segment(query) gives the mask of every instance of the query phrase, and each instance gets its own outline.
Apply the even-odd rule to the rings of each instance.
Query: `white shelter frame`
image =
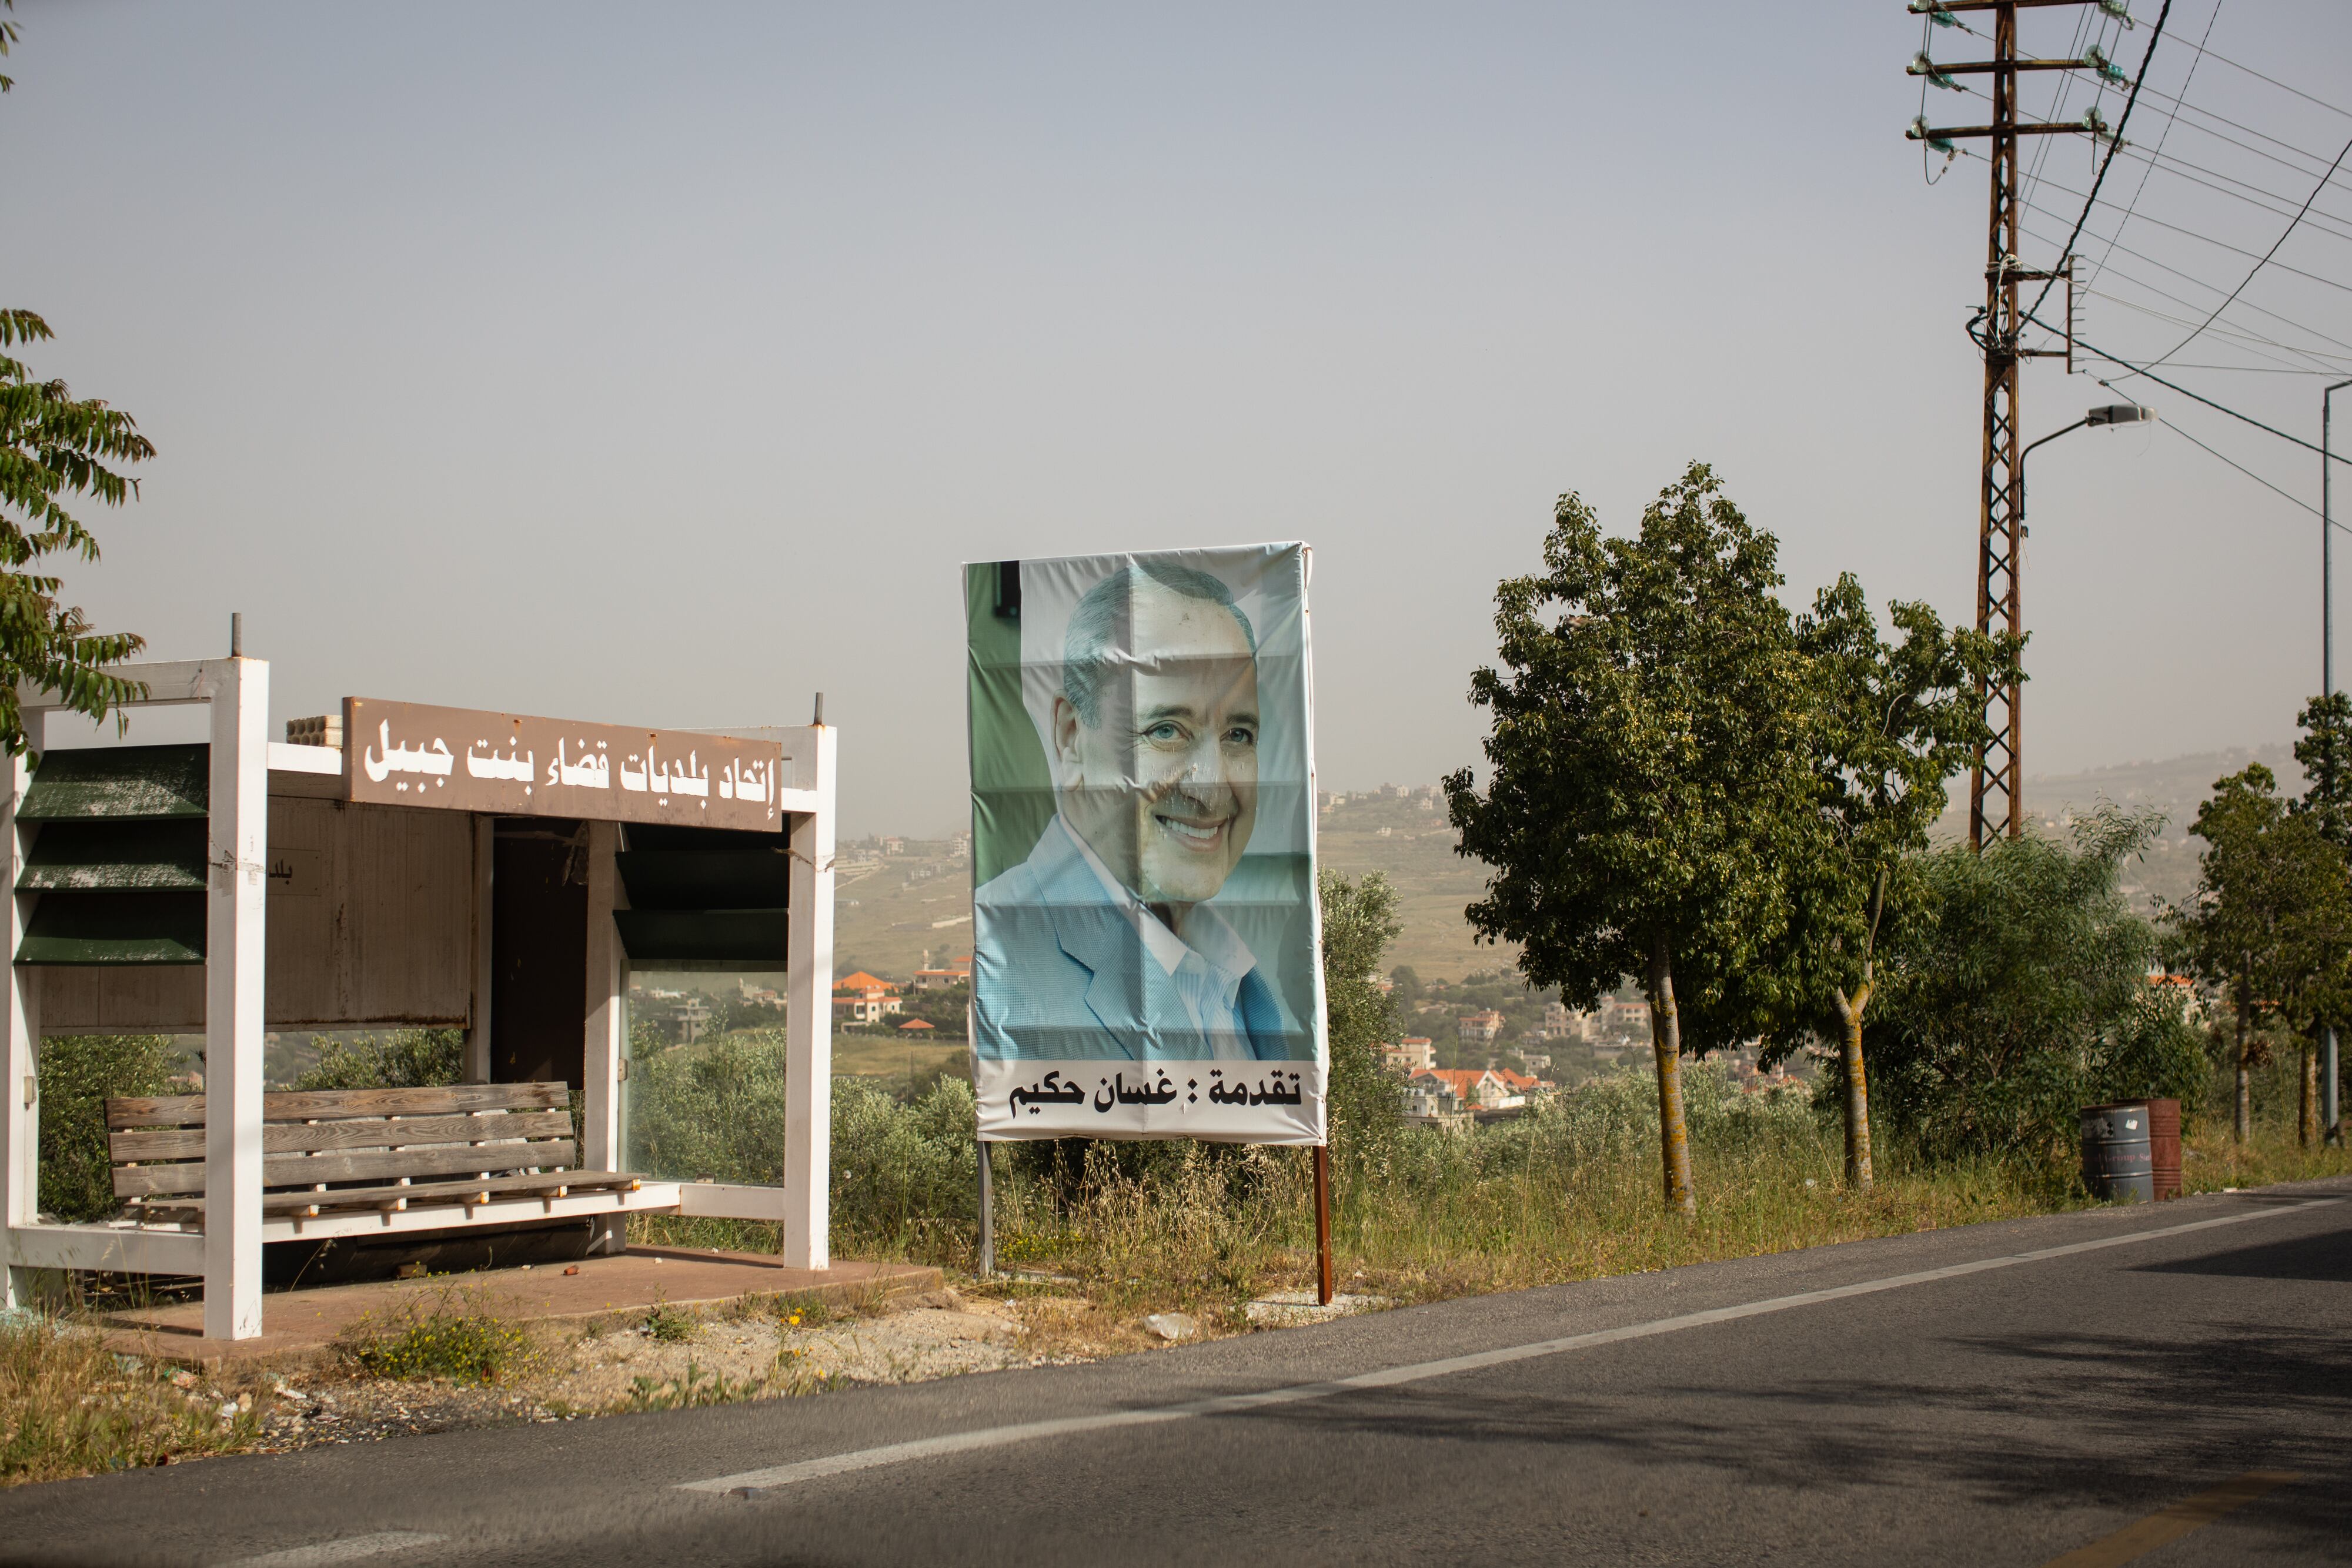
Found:
[[[268,740],[268,663],[235,654],[227,658],[121,665],[113,672],[148,689],[132,708],[206,706],[210,718],[205,1014],[207,1104],[230,1110],[207,1118],[206,1192],[216,1196],[203,1228],[152,1223],[46,1224],[38,1222],[38,995],[26,968],[9,961],[0,1144],[0,1293],[10,1307],[24,1303],[36,1271],[74,1269],[202,1277],[206,1339],[252,1339],[263,1333],[262,1246],[267,1241],[462,1228],[518,1221],[662,1211],[782,1222],[783,1267],[828,1269],[831,1016],[836,732],[822,725],[740,731],[782,741],[791,784],[777,792],[788,826],[792,861],[787,949],[787,1122],[781,1187],[648,1180],[637,1190],[504,1198],[464,1207],[265,1218],[262,1213],[264,998],[270,776],[341,775],[350,753]],[[612,915],[617,889],[614,824],[591,822],[583,1169],[619,1168],[621,1085],[625,1071],[625,959]],[[16,816],[32,772],[24,758],[11,758],[0,823],[7,889],[6,961],[19,950],[37,894],[15,892],[29,844]],[[474,956],[468,1077],[488,1077],[489,980],[486,936]],[[47,716],[65,708],[54,693],[18,688],[26,737],[39,748]],[[485,912],[490,889],[488,819],[478,819],[473,895]]]

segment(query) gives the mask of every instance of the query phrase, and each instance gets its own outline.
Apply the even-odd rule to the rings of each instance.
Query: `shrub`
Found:
[[[448,1286],[428,1303],[413,1300],[389,1312],[370,1314],[346,1332],[341,1347],[347,1358],[370,1375],[402,1380],[444,1379],[462,1383],[494,1383],[528,1363],[532,1343],[527,1332],[490,1312],[479,1297]]]
[[[111,1217],[121,1206],[114,1194],[103,1101],[110,1096],[166,1094],[173,1091],[173,1051],[167,1037],[148,1035],[50,1036],[40,1042],[37,1061],[39,1094],[38,1207],[71,1223]]]
[[[2131,910],[2116,884],[2123,863],[2138,854],[2161,819],[2105,808],[2075,826],[2072,844],[2039,835],[1990,842],[1980,855],[1957,844],[1920,857],[1921,904],[1895,934],[1885,972],[1884,1008],[1867,1042],[1873,1115],[1931,1159],[1980,1155],[2063,1160],[2073,1145],[2081,1105],[2163,1094],[2197,1105],[2209,1077],[2203,1048],[2178,1002],[2154,998],[2146,977],[2158,946],[2153,926]],[[1822,1084],[1826,1104],[1843,1092],[1835,1062]]]
[[[316,1066],[296,1077],[290,1087],[299,1091],[320,1091],[445,1086],[460,1082],[464,1068],[464,1030],[451,1029],[403,1029],[343,1041],[321,1035],[313,1039],[321,1054]]]
[[[635,1041],[627,1085],[627,1132],[630,1168],[665,1178],[774,1185],[782,1178],[784,1156],[786,1036],[782,1029],[746,1031],[689,1045],[662,1046],[646,1038]]]

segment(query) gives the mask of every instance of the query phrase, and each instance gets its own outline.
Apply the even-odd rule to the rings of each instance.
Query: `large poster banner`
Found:
[[[1316,866],[1306,547],[1292,543],[1221,549],[975,564],[966,570],[974,874],[973,1057],[981,1137],[1000,1140],[1078,1135],[1310,1145],[1324,1142],[1327,1064]]]

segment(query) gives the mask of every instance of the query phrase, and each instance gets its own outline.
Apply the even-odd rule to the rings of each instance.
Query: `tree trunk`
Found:
[[[2234,1140],[2242,1145],[2251,1138],[2250,1023],[2248,1004],[2242,995],[2237,1011],[2236,1029],[2237,1035],[2235,1089]]]
[[[1680,1044],[1679,1019],[1674,995],[1669,956],[1663,937],[1653,940],[1648,980],[1660,1108],[1665,1206],[1688,1217],[1696,1217],[1696,1195],[1679,1064]]]
[[[2300,1080],[2300,1099],[2298,1123],[2298,1143],[2306,1149],[2318,1141],[2318,1053],[2313,1042],[2305,1041],[2302,1047]]]
[[[1845,1182],[1850,1191],[1869,1191],[1874,1184],[1867,1090],[1863,1046],[1864,1016],[1874,987],[1866,977],[1850,998],[1841,988],[1833,994],[1845,1032],[1842,1063],[1844,1076]]]

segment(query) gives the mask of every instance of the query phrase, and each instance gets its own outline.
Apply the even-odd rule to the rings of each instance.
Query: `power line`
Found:
[[[2099,190],[2114,161],[2114,151],[2121,142],[2154,56],[2165,31],[2173,0],[2164,0],[2129,94],[2114,132],[2107,155],[2101,160],[2087,197],[2065,245],[2061,247],[2061,259],[2071,254],[2097,200]],[[2044,278],[2042,289],[2024,314],[2031,319],[2046,299],[2056,278]]]
[[[2251,259],[2262,259],[2257,254],[2199,232],[2151,217],[2142,216],[2141,221],[2193,238]],[[2352,292],[2352,285],[2279,263],[2278,269],[2342,291]],[[2053,188],[2070,195],[2080,194],[2053,182],[2047,182]]]
[[[2263,307],[2242,299],[2237,308],[2258,314],[2337,347],[2352,351],[2352,342],[2346,342]],[[2137,250],[2116,244],[2116,250],[2214,294],[2222,293],[2221,286],[2213,284]],[[2193,310],[2200,308],[2110,265],[2105,270]],[[2032,212],[2060,223],[2066,221],[2062,215],[2026,203]],[[2308,350],[2273,341],[2273,346],[2308,355]],[[2045,236],[2028,229],[2037,240],[2050,244]]]
[[[2226,125],[2303,158],[2310,167],[2299,165],[2194,121],[2183,121],[2184,128],[2221,141],[2260,158],[2280,164],[2307,177],[2324,160],[2322,155],[2273,136],[2210,110],[2164,93],[2161,89],[2152,87],[2146,89],[2150,96],[2173,103],[2177,110]]]
[[[2231,341],[2268,359],[2282,369],[2302,373],[2342,375],[2352,371],[2352,365],[2293,365],[2273,354],[2263,353],[2263,348],[2285,348],[2257,337],[2214,328],[2210,335]],[[2190,319],[2171,314],[2099,290],[2087,291],[2090,296],[2178,327],[2186,327],[2193,324]],[[2318,360],[2323,356],[2305,354],[2308,359]]]
[[[2315,516],[2323,516],[2321,509],[2314,507],[2232,460],[2158,414],[2157,422],[2217,459],[2285,499]],[[2330,526],[2352,534],[2352,526],[2331,520]]]
[[[2279,215],[2292,215],[2292,204],[2296,199],[2290,195],[2272,191],[2171,154],[2144,152],[2136,146],[2119,144],[2115,150],[2116,154],[2131,158],[2230,197]],[[2141,185],[2116,232],[2119,233],[2133,214],[2147,181],[2144,171]],[[2352,219],[2326,209],[2318,209],[2319,215],[2335,223],[2352,223]],[[1990,96],[1977,89],[1964,89],[1962,92],[1990,103]],[[2352,240],[2352,232],[2322,226],[2324,232]],[[2031,201],[2030,183],[2020,199]],[[2236,185],[2240,190],[2223,189],[2223,185]],[[2281,160],[2276,160],[2284,167],[2294,168]],[[2287,205],[2272,206],[2269,202],[2277,202]],[[2322,188],[2332,182],[2323,178]],[[2301,173],[2308,177],[2309,171],[2297,170]],[[2352,189],[2350,184],[2340,188]]]
[[[2199,47],[2198,53],[2244,72],[2292,94],[2347,118],[2352,118],[2352,111],[2289,86],[2209,48]],[[1989,36],[1954,16],[1953,25],[1978,37],[1990,39]]]
[[[2114,251],[2116,240],[2129,224],[2145,192],[2148,176],[2155,168],[2154,158],[2150,158],[2143,171],[2140,183],[2108,243],[2107,249],[2094,267],[2088,282],[2095,282]],[[2182,93],[2186,92],[2201,56],[2201,43],[2209,40],[2223,0],[2215,0],[2200,48],[2200,55],[2192,59],[2182,86]],[[2166,126],[2159,134],[2155,152],[2159,156],[2173,127],[2178,121],[2180,99],[2175,98],[2173,110],[2168,113]],[[2119,140],[2116,150],[2122,150]]]
[[[2263,316],[2336,347],[2352,351],[2352,344],[2250,301],[2240,300],[2238,308]],[[2217,296],[2222,292],[2221,287],[2135,249],[2117,245],[2117,251]],[[2192,310],[2203,308],[2111,265],[2107,272]],[[2259,340],[2293,352],[2311,354],[2315,352],[2270,339]],[[2033,213],[2063,223],[2062,216],[2034,206]],[[2036,231],[2027,231],[2044,244],[2053,243]]]
[[[2313,453],[2323,453],[2320,446],[2293,435],[2169,381],[2081,339],[2078,335],[2074,341],[2096,356],[2124,368],[2126,373],[2142,377]],[[2352,456],[2325,453],[2332,461],[2352,464]],[[2056,330],[2037,319],[2037,324],[2049,330]]]
[[[2221,310],[2235,301],[2243,289],[2263,268],[2269,264],[2278,250],[2299,225],[2322,189],[2347,154],[2352,154],[2352,139],[2347,141],[2325,176],[2285,229],[2213,313],[2191,333],[2153,363],[2159,365],[2191,341],[2218,318]]]
[[[2221,55],[2200,47],[2197,49],[2200,55],[2210,57],[2290,94],[2347,119],[2352,119],[2352,110],[2309,94]]]
[[[2127,147],[2122,153],[2148,164],[2151,172],[2158,168],[2171,175],[2278,215],[2292,216],[2294,198],[2168,154],[2152,156]],[[2334,224],[2352,223],[2352,219],[2320,208],[2305,220],[2319,231],[2341,238],[2352,239],[2352,230],[2329,226]]]

